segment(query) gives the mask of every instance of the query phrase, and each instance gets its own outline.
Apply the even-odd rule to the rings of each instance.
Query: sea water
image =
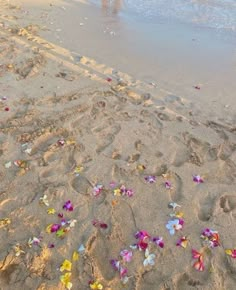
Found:
[[[140,21],[145,22],[149,21],[154,22],[165,22],[167,21],[172,23],[176,21],[187,24],[188,23],[192,23],[200,26],[204,26],[209,28],[222,29],[232,31],[236,31],[236,0],[89,0],[91,2],[105,6],[106,5],[114,8],[114,12],[120,9],[120,13],[127,16],[127,15],[132,16]]]

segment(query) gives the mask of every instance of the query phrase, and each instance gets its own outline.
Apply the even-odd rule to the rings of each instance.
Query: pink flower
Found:
[[[127,268],[125,268],[121,266],[120,266],[119,270],[121,280],[122,279],[126,276],[128,271]]]
[[[155,244],[161,248],[164,248],[164,244],[163,239],[162,237],[154,237],[152,240]]]
[[[93,191],[93,195],[96,197],[100,195],[104,187],[102,186],[104,185],[99,184],[95,186],[94,185]]]
[[[126,262],[130,262],[132,258],[132,251],[126,250],[127,249],[123,250],[120,252],[121,257],[123,257],[123,260]]]
[[[150,237],[150,235],[145,231],[142,230],[135,233],[135,238],[138,239],[142,240],[147,239],[151,238]]]
[[[73,211],[73,206],[70,200],[69,200],[66,202],[65,203],[63,206],[63,210],[64,209],[67,211]]]
[[[120,261],[117,260],[117,259],[114,259],[110,260],[110,263],[113,268],[115,271],[119,271],[120,267]]]
[[[57,232],[61,227],[61,225],[59,224],[53,224],[51,227],[51,232]]]
[[[156,176],[152,176],[150,175],[145,177],[145,181],[149,183],[155,183],[156,181]]]
[[[166,181],[165,184],[165,188],[168,189],[172,189],[172,185],[171,185],[170,181]]]
[[[193,181],[199,184],[204,182],[203,179],[199,176],[201,175],[194,175],[193,177]]]

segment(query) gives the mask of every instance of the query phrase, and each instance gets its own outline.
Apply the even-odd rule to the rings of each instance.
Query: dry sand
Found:
[[[99,280],[105,289],[155,290],[174,289],[183,290],[195,289],[234,290],[236,281],[236,260],[225,254],[225,250],[236,248],[236,234],[235,230],[236,206],[235,180],[236,176],[236,138],[235,115],[228,113],[225,117],[213,115],[181,97],[170,95],[123,73],[117,72],[86,57],[79,58],[63,48],[48,42],[39,36],[44,27],[44,18],[53,9],[63,6],[61,2],[54,1],[47,10],[39,8],[29,11],[11,1],[0,0],[0,85],[1,89],[0,114],[0,174],[1,178],[0,201],[0,290],[65,289],[60,280],[61,273],[59,269],[66,258],[72,262],[72,289],[90,289],[89,280]],[[155,266],[143,267],[144,251],[133,250],[133,260],[126,264],[129,280],[125,286],[121,283],[118,273],[111,268],[110,259],[118,258],[120,251],[137,242],[133,234],[140,230],[145,230],[152,236],[162,236],[166,245],[162,249],[150,243],[150,251],[156,255]],[[193,268],[192,249],[200,251],[204,248],[200,235],[206,227],[220,232],[220,246],[204,252],[205,271],[200,272]],[[185,223],[182,230],[171,236],[165,227],[173,210],[167,206],[171,201],[180,204]],[[48,224],[61,223],[57,213],[63,213],[66,220],[78,220],[61,239],[54,233],[46,233]],[[117,187],[123,185],[134,190],[134,197],[114,196],[110,182],[116,183]],[[177,239],[187,235],[189,242],[186,249],[176,246]],[[71,260],[73,253],[82,243],[85,248],[76,262]],[[91,225],[94,219],[104,222],[109,226],[105,229]],[[74,211],[65,211],[62,207],[68,199],[73,203]],[[96,184],[103,184],[103,189],[97,198],[93,195]],[[200,174],[205,181],[201,184],[193,183],[194,174]],[[39,245],[29,245],[28,240],[34,237],[41,239]],[[145,176],[156,176],[156,183],[150,184],[145,181]],[[47,195],[49,206],[42,204],[39,199]],[[172,190],[165,188],[165,180],[171,181]],[[47,213],[48,208],[55,208],[56,214]],[[79,173],[74,172],[78,166],[83,167]]]

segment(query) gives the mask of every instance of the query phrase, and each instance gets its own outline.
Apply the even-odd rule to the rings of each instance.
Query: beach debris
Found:
[[[154,243],[161,248],[164,248],[164,244],[163,237],[153,237],[152,239],[153,243]]]
[[[198,90],[200,90],[201,89],[199,85],[195,85],[194,88]]]
[[[106,79],[107,82],[112,82],[112,78],[108,77]]]
[[[100,290],[103,289],[103,285],[98,281],[97,280],[95,281],[89,281],[90,290],[91,289],[96,289]]]
[[[177,241],[176,246],[180,246],[181,247],[186,248],[188,244],[188,238],[185,236],[182,237]]]
[[[39,199],[40,204],[42,204],[48,207],[49,205],[49,203],[48,198],[46,194],[43,195],[43,196],[39,198]]]
[[[199,175],[193,175],[193,181],[198,184],[203,183],[204,182],[203,178]]]
[[[5,111],[9,111],[11,109],[9,107],[5,107],[4,109]]]
[[[3,227],[7,226],[7,225],[11,224],[11,220],[8,218],[2,218],[4,219],[0,219],[0,228]]]
[[[130,262],[132,258],[132,254],[133,255],[132,251],[130,251],[125,249],[126,250],[122,250],[120,253],[121,258],[122,257],[124,262]]]
[[[95,219],[95,220],[92,221],[92,225],[96,227],[100,227],[102,229],[107,229],[108,227],[109,226],[105,223]]]
[[[207,228],[202,231],[201,236],[200,236],[203,241],[203,243],[207,245],[210,248],[214,248],[219,246],[220,245],[219,236],[218,232],[214,230],[212,230],[208,228]]]
[[[167,224],[166,223],[166,228],[167,228],[170,234],[170,235],[174,235],[176,231],[178,231],[182,229],[183,227],[184,222],[183,219],[175,219],[173,220],[169,220]]]
[[[29,143],[25,143],[21,145],[22,149],[22,152],[29,154],[31,154],[32,150],[32,148],[28,147],[31,145]]]
[[[196,270],[201,272],[204,271],[205,265],[204,267],[203,258],[203,254],[199,252],[194,249],[192,249],[192,258],[197,260],[198,261],[194,262],[193,266]]]
[[[74,209],[72,204],[70,200],[68,200],[68,202],[67,200],[63,206],[63,209],[67,211],[73,211],[73,209]]]
[[[148,175],[150,176],[145,176],[144,178],[146,182],[151,184],[156,182],[156,176]]]
[[[236,249],[227,249],[226,248],[225,253],[233,258],[236,258]]]
[[[69,272],[65,273],[66,274],[60,276],[60,280],[64,286],[65,286],[67,290],[70,290],[71,289],[73,285],[70,280],[71,278],[71,272]]]
[[[143,263],[143,264],[145,267],[149,265],[153,266],[155,264],[155,260],[156,256],[155,254],[150,254],[148,247],[145,251],[145,259]]]

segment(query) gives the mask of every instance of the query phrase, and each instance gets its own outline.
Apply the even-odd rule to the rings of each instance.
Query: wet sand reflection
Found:
[[[122,4],[122,0],[101,0],[102,4],[102,8],[104,12],[104,13],[109,14],[111,13],[117,15],[121,9]]]

